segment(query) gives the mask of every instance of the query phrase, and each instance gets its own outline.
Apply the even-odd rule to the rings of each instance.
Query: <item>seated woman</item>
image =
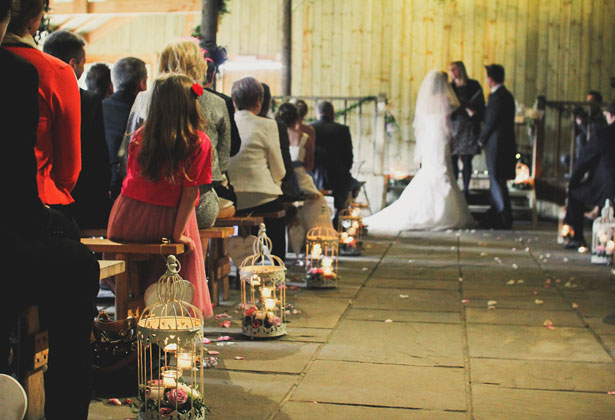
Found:
[[[186,75],[175,73],[165,73],[155,81],[151,94],[147,117],[143,126],[135,134],[130,144],[126,176],[123,182],[121,194],[114,203],[109,220],[108,237],[114,240],[144,242],[158,242],[164,237],[185,244],[187,253],[178,256],[182,265],[180,275],[191,283],[194,289],[193,305],[201,310],[205,319],[213,315],[204,267],[203,253],[197,225],[195,209],[199,196],[199,186],[211,183],[211,144],[203,129],[204,123],[197,98],[202,92],[202,88]],[[164,260],[157,255],[149,266],[148,283],[153,283],[164,271]]]
[[[223,176],[218,162],[222,162],[226,165],[230,152],[230,137],[229,120],[224,101],[212,93],[204,91],[198,100],[205,123],[204,130],[210,140],[212,147],[212,182],[223,182]],[[167,43],[160,54],[158,65],[158,74],[180,73],[188,76],[197,84],[201,85],[206,71],[206,61],[197,43],[191,40],[182,39]],[[143,123],[147,115],[152,89],[138,93],[130,113],[120,153],[127,157],[129,150],[128,146],[132,136]],[[203,185],[199,187],[201,196],[197,210],[197,220],[199,228],[206,228],[213,225],[219,213],[219,202],[218,197],[211,185]],[[227,169],[222,167],[222,171]]]
[[[308,152],[309,136],[298,129],[297,124],[300,123],[300,117],[296,106],[288,102],[280,105],[275,115],[275,119],[287,127],[290,144],[290,153],[294,168],[300,188],[306,198],[304,204],[298,211],[296,222],[289,229],[289,235],[291,239],[291,245],[295,254],[299,254],[303,245],[305,244],[305,234],[312,228],[317,226],[318,219],[324,209],[329,214],[329,221],[331,218],[331,213],[323,196],[315,185],[313,179],[306,171],[305,164],[306,158],[309,160]],[[333,228],[332,222],[328,227]]]
[[[241,147],[237,155],[231,158],[229,166],[229,176],[236,192],[238,213],[243,214],[278,211],[283,209],[280,199],[282,192],[280,185],[285,175],[285,169],[278,136],[278,130],[276,121],[258,116],[260,111],[263,97],[263,86],[257,79],[248,76],[235,81],[232,85],[231,96],[236,109],[235,119],[242,142]],[[265,218],[267,233],[273,244],[272,254],[284,260],[286,252],[285,225],[284,218]]]

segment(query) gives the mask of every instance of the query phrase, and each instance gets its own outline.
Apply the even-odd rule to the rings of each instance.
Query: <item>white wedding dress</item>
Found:
[[[421,164],[420,169],[396,201],[378,213],[364,219],[369,234],[396,234],[404,230],[437,230],[473,227],[474,222],[465,199],[458,186],[452,171],[450,156],[450,111],[455,102],[446,88],[450,89],[445,75],[438,71],[432,71],[426,76],[418,95],[414,124],[416,141],[415,154],[415,161]]]

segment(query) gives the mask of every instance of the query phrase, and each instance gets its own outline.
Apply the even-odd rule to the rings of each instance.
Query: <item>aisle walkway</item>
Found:
[[[589,257],[554,247],[554,227],[550,225],[535,229],[517,229],[512,232],[479,231],[405,234],[396,239],[369,238],[363,257],[341,259],[342,282],[338,290],[288,290],[289,299],[298,313],[290,315],[289,336],[273,341],[247,341],[240,333],[236,299],[230,306],[216,309],[234,316],[230,329],[217,328],[218,321],[211,321],[207,336],[232,335],[233,345],[207,346],[220,352],[220,366],[207,372],[206,399],[212,412],[207,419],[354,419],[486,419],[615,419],[615,385],[615,326],[603,323],[604,316],[615,314],[615,296],[609,267],[589,265]],[[90,419],[123,419],[132,417],[126,407],[112,407],[93,401]]]

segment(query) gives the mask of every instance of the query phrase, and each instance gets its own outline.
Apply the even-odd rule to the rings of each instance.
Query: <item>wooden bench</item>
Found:
[[[115,288],[115,319],[124,319],[129,315],[138,316],[144,308],[144,291],[141,281],[141,263],[148,260],[153,255],[159,255],[166,256],[171,254],[175,255],[184,254],[184,245],[179,243],[140,243],[116,242],[108,239],[96,238],[82,238],[81,242],[94,252],[104,253],[104,259],[123,260],[126,264],[124,272],[116,275]]]
[[[49,351],[47,330],[41,328],[38,305],[31,305],[20,316],[18,322],[17,375],[28,397],[28,407],[24,420],[38,420],[44,418],[45,393],[44,388],[44,370],[47,364]],[[100,267],[100,280],[120,274],[125,271],[125,261],[99,261]]]
[[[229,289],[230,259],[227,254],[226,239],[234,235],[235,231],[231,225],[226,227],[212,227],[199,230],[206,270],[211,301],[213,305],[218,305],[220,301],[219,291],[222,290],[222,295],[224,300],[229,299]]]

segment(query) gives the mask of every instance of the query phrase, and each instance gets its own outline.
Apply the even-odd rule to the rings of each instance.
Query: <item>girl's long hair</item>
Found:
[[[156,182],[163,180],[173,184],[188,178],[184,162],[194,151],[199,141],[197,130],[202,130],[204,126],[204,121],[200,111],[196,95],[192,89],[193,82],[191,78],[185,75],[177,73],[166,73],[155,79],[148,114],[142,131],[141,146],[137,159],[144,177]]]

